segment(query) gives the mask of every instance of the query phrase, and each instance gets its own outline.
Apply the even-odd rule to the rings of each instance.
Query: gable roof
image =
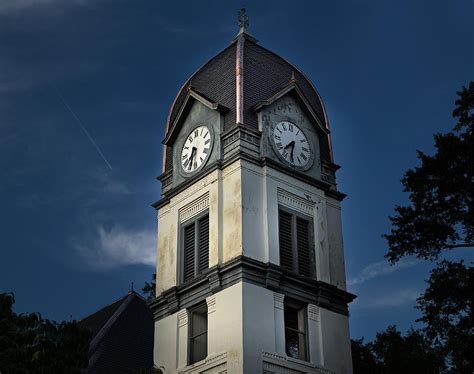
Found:
[[[82,319],[77,323],[93,331],[93,337],[89,347],[89,358],[88,373],[126,373],[140,369],[151,369],[153,365],[153,342],[154,328],[153,317],[145,299],[131,290],[127,295],[104,307],[92,314]]]

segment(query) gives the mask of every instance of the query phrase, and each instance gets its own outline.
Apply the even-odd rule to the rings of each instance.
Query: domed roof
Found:
[[[166,136],[172,127],[191,90],[197,93],[212,102],[226,108],[224,120],[224,131],[228,130],[238,123],[249,128],[258,129],[258,114],[255,108],[283,90],[291,84],[296,85],[321,126],[329,131],[329,125],[322,100],[314,86],[304,74],[296,67],[285,59],[257,44],[257,40],[245,32],[240,32],[228,47],[211,59],[188,78],[178,93],[170,109],[166,126]],[[328,161],[333,161],[329,136],[323,142],[321,152],[326,154]]]

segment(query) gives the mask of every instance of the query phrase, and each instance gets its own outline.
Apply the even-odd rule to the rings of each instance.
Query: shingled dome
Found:
[[[167,121],[166,134],[171,130],[175,121],[191,90],[208,99],[212,102],[225,108],[224,132],[238,124],[254,129],[258,129],[258,115],[255,108],[259,104],[271,98],[291,84],[296,85],[322,126],[329,130],[329,126],[323,103],[320,96],[312,83],[298,68],[283,58],[257,44],[257,40],[245,32],[241,32],[231,43],[232,44],[210,60],[195,72],[183,85],[171,106]],[[327,136],[327,140],[322,142],[322,153],[328,161],[332,161],[330,140]],[[171,149],[167,147],[166,158],[171,162]]]

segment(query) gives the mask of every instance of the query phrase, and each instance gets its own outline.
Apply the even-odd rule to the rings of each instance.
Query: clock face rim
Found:
[[[195,174],[201,170],[207,163],[210,158],[213,149],[214,141],[214,133],[212,128],[213,127],[205,124],[201,123],[195,126],[189,131],[188,131],[180,148],[179,155],[177,161],[179,164],[179,173],[185,177],[188,177]],[[189,137],[196,129],[202,127],[206,127],[209,132],[211,141],[210,143],[209,152],[199,167],[192,171],[186,171],[183,167],[181,160],[183,150],[186,143]]]
[[[293,120],[289,119],[282,119],[272,124],[268,135],[272,148],[274,152],[280,161],[294,169],[298,170],[303,171],[310,169],[313,164],[314,160],[314,156],[313,147],[312,143],[306,132],[299,126],[295,124]],[[301,166],[296,165],[289,162],[281,155],[276,144],[274,140],[274,132],[277,125],[284,122],[289,123],[301,131],[307,140],[309,149],[309,157],[308,161],[305,165]]]

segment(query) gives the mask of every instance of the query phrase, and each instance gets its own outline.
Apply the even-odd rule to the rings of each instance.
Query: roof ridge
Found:
[[[125,295],[117,299],[110,303],[105,305],[91,313],[90,313],[84,317],[83,317],[76,321],[78,322],[78,323],[83,321],[106,308],[107,308],[115,304],[120,301],[122,301],[128,297],[128,294]]]
[[[90,362],[92,362],[95,358],[94,356],[96,352],[97,347],[104,336],[110,330],[126,308],[137,294],[132,291],[127,294],[124,298],[123,302],[107,321],[101,328],[94,337],[91,341],[89,346]]]

